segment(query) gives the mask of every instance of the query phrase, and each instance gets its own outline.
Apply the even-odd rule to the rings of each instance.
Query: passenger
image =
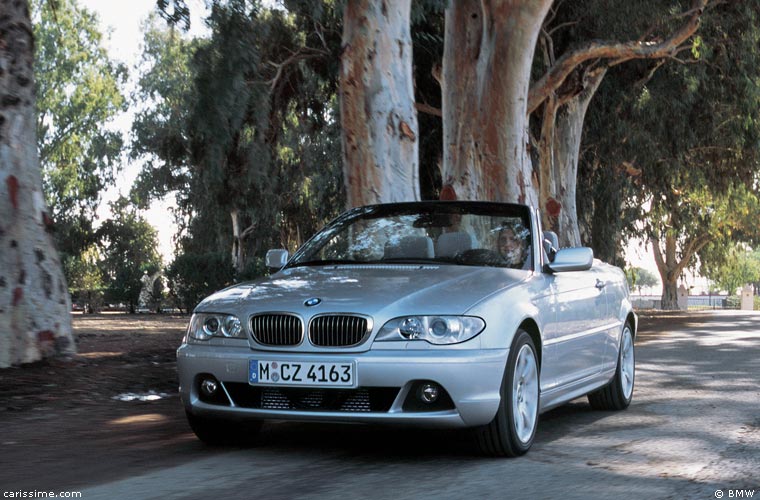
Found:
[[[497,244],[498,251],[500,255],[506,262],[509,267],[519,269],[528,269],[530,262],[528,258],[529,254],[529,245],[522,231],[517,231],[511,224],[503,227],[499,233]]]

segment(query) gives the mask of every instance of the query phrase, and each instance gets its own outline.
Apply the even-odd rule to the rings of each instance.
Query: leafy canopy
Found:
[[[122,138],[119,132],[108,125],[126,106],[123,90],[127,75],[125,67],[109,59],[103,44],[104,36],[98,29],[97,15],[80,6],[75,0],[60,0],[55,2],[31,0],[31,7],[36,50],[34,64],[38,111],[37,134],[45,197],[55,223],[55,234],[69,284],[88,279],[83,254],[94,243],[93,218],[103,190],[114,182],[114,175],[120,164]]]
[[[98,230],[98,236],[101,242],[102,268],[111,300],[128,304],[132,313],[138,303],[143,283],[143,275],[154,275],[162,266],[161,259],[156,250],[158,246],[156,230],[148,223],[126,199],[122,197],[111,204],[112,218],[105,221]]]

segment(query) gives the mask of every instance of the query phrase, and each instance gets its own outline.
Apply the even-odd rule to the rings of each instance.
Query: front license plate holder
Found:
[[[356,386],[356,366],[354,361],[342,362],[312,361],[278,360],[249,359],[248,381],[250,385],[316,387],[328,387],[351,388]]]

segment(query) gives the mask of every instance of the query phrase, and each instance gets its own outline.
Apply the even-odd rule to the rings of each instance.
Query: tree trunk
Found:
[[[526,143],[528,126],[527,103],[531,69],[537,38],[547,11],[552,2],[548,0],[496,0],[489,2],[473,0],[457,0],[446,9],[442,91],[444,148],[442,172],[443,192],[447,198],[485,200],[526,203],[537,206],[538,194]]]
[[[27,1],[0,0],[0,125],[0,210],[0,368],[39,360],[45,356],[75,353],[70,314],[71,303],[58,255],[49,232],[52,223],[44,203],[35,131],[35,101],[33,77],[33,36]]]
[[[355,0],[346,3],[344,14],[343,49],[341,60],[340,89],[340,102],[343,139],[342,144],[348,207],[377,203],[419,200],[418,145],[418,129],[412,77],[412,47],[410,31],[410,16],[411,0],[385,1]]]
[[[678,310],[677,281],[678,280],[674,279],[667,281],[663,278],[663,285],[661,305],[661,309],[666,310]]]
[[[650,241],[653,247],[655,260],[660,274],[663,285],[661,308],[665,310],[678,310],[677,293],[677,281],[685,263],[683,259],[680,263],[677,258],[676,251],[677,242],[676,237],[672,234],[665,234],[665,249],[664,256],[660,246],[660,242],[653,238]],[[690,258],[689,254],[686,258]]]
[[[232,209],[230,213],[232,221],[232,227],[233,235],[231,253],[231,263],[236,272],[240,273],[243,269],[244,265],[244,251],[243,238],[241,233],[239,215],[239,211],[236,209]]]
[[[559,236],[560,247],[574,247],[581,246],[581,242],[576,203],[577,171],[584,119],[588,106],[606,73],[606,69],[603,68],[584,74],[582,86],[570,96],[563,98],[552,96],[545,103],[539,148],[540,182],[540,205],[544,229],[552,230]]]

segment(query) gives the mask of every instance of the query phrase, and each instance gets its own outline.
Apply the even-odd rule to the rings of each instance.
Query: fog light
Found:
[[[200,387],[203,394],[207,396],[213,396],[218,389],[218,385],[217,381],[213,379],[208,378],[203,380]]]
[[[428,404],[434,403],[438,399],[439,393],[439,386],[435,384],[431,383],[426,383],[420,387],[418,395],[421,401]]]

